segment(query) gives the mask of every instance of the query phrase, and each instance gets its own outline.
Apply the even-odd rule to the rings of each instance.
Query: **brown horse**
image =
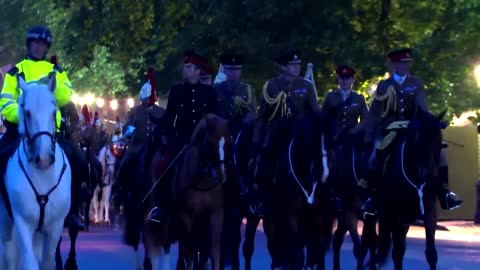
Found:
[[[384,177],[378,184],[378,194],[379,238],[378,261],[380,268],[385,264],[391,242],[393,243],[392,256],[395,270],[403,270],[403,259],[406,248],[406,237],[410,224],[420,217],[423,221],[426,233],[426,245],[425,256],[431,270],[436,269],[438,257],[435,245],[436,217],[436,185],[442,140],[441,125],[443,114],[437,117],[419,108],[405,129],[405,123],[396,127],[393,122],[386,130],[396,135],[391,145],[392,151],[387,152]]]
[[[292,132],[290,142],[284,147],[277,177],[278,192],[275,197],[281,198],[280,203],[275,206],[279,208],[281,218],[275,222],[285,224],[285,238],[282,245],[286,250],[286,262],[288,269],[304,269],[304,246],[310,241],[306,248],[313,249],[317,256],[317,260],[314,264],[319,269],[324,269],[324,257],[330,233],[330,223],[327,191],[325,183],[329,173],[324,131],[326,126],[322,116],[306,116],[302,119],[291,120]]]
[[[376,218],[368,216],[364,220],[362,239],[361,243],[358,231],[358,221],[362,211],[361,209],[363,201],[366,196],[367,191],[363,185],[362,175],[358,165],[359,159],[359,146],[354,143],[359,141],[355,136],[363,136],[363,134],[359,135],[349,135],[347,129],[337,136],[335,150],[335,161],[329,181],[331,181],[333,186],[342,202],[343,209],[336,214],[337,220],[337,228],[333,236],[334,270],[340,270],[340,253],[346,231],[349,231],[353,244],[354,255],[357,260],[357,269],[363,269],[363,264],[367,251],[367,247],[370,252],[370,268],[374,268],[374,258],[376,251]]]
[[[180,256],[184,256],[184,262],[186,269],[193,269],[193,265],[195,246],[195,237],[200,234],[209,235],[210,257],[213,269],[220,269],[221,242],[224,214],[224,195],[223,184],[226,179],[226,157],[230,157],[231,137],[227,121],[213,114],[208,114],[198,124],[191,138],[191,142],[177,168],[173,188],[174,200],[176,201],[181,230],[179,241]],[[198,232],[197,228],[202,228],[205,221],[209,224],[209,232]]]

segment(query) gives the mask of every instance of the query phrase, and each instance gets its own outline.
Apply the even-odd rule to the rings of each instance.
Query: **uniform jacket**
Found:
[[[410,120],[414,114],[417,107],[419,107],[428,112],[426,95],[424,89],[423,83],[418,79],[410,75],[409,74],[401,86],[394,80],[393,76],[385,80],[379,82],[376,95],[380,96],[385,95],[390,86],[394,87],[396,95],[396,106],[395,111],[391,108],[388,117],[382,119],[381,116],[383,111],[386,107],[386,102],[381,101],[374,99],[372,103],[366,120],[362,125],[366,133],[365,138],[366,142],[372,142],[375,135],[375,131],[379,125],[382,126],[385,119],[404,120]]]
[[[198,83],[197,84],[183,83],[173,87],[170,91],[164,120],[164,131],[168,138],[170,144],[172,140],[187,144],[196,126],[203,116],[208,113],[217,113],[217,100],[213,89],[211,86]]]
[[[319,114],[321,109],[316,98],[315,91],[311,82],[299,77],[292,81],[288,80],[282,75],[268,81],[267,90],[268,95],[271,99],[277,97],[282,91],[286,93],[286,108],[284,117],[292,117],[298,119],[300,119],[309,113]],[[253,140],[254,144],[265,144],[270,140],[270,136],[274,133],[277,125],[283,119],[279,108],[271,121],[268,121],[274,112],[276,106],[268,104],[263,95],[262,94],[258,115],[258,119],[254,133],[254,137]]]
[[[37,81],[46,77],[55,69],[56,71],[56,88],[53,94],[59,107],[66,105],[73,93],[72,87],[66,72],[53,64],[44,60],[35,61],[28,59],[24,59],[7,72],[2,90],[0,96],[0,111],[7,121],[17,124],[19,120],[18,115],[18,101],[22,90],[18,88],[18,76],[22,76],[27,83]],[[56,117],[57,121],[57,127],[60,127],[61,123],[61,114],[58,109]]]
[[[154,105],[149,107],[145,104],[141,104],[132,108],[126,123],[124,127],[123,133],[125,134],[126,130],[130,125],[135,127],[135,130],[132,136],[132,138],[127,151],[132,151],[136,153],[139,153],[147,141],[148,137],[152,134],[156,123],[160,123],[162,118],[165,114],[165,110],[158,106]]]
[[[351,128],[359,123],[359,119],[364,121],[368,113],[368,108],[365,99],[361,94],[351,91],[348,97],[344,101],[341,89],[330,91],[325,97],[322,108],[327,114],[329,118],[332,122],[330,127],[333,131],[334,138],[343,133],[347,129]]]

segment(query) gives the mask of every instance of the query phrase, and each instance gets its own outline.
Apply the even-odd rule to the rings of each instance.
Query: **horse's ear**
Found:
[[[48,85],[49,90],[53,93],[55,91],[56,87],[56,76],[55,72],[53,72],[49,74],[49,78]]]

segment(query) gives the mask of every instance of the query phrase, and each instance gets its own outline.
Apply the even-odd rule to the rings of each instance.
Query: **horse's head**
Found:
[[[407,129],[407,141],[413,144],[413,149],[418,163],[427,175],[424,176],[430,177],[434,176],[439,163],[442,140],[442,128],[444,128],[443,118],[445,114],[445,110],[438,117],[420,108],[419,108],[410,122]]]
[[[29,160],[35,162],[36,166],[41,169],[45,169],[51,166],[55,161],[55,150],[56,140],[55,136],[56,128],[56,119],[57,107],[53,92],[56,86],[56,81],[55,76],[51,76],[47,85],[36,82],[26,83],[20,76],[18,84],[23,93],[20,98],[18,110],[19,120],[19,132],[26,144],[25,150]]]
[[[192,148],[198,148],[198,153],[199,161],[212,178],[219,179],[223,182],[226,180],[226,169],[227,157],[230,157],[230,149],[232,140],[227,121],[213,114],[208,114],[198,124],[191,138],[191,144]]]

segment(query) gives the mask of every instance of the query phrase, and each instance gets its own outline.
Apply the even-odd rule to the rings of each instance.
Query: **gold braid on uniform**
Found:
[[[383,95],[379,95],[378,92],[379,91],[375,92],[374,99],[380,102],[385,102],[382,109],[381,118],[384,118],[389,112],[392,108],[394,113],[396,110],[396,91],[394,87],[395,86],[390,86],[389,88],[388,86],[386,93]]]
[[[246,108],[247,109],[251,112],[256,112],[256,110],[255,108],[253,109],[249,106],[252,102],[253,98],[252,91],[250,85],[246,85],[247,87],[247,98],[246,100],[239,96],[235,96],[234,99],[234,101],[235,111],[242,116],[243,112],[242,108]]]
[[[281,117],[282,115],[282,118],[286,111],[286,104],[287,94],[285,91],[281,91],[275,98],[273,98],[269,96],[267,91],[268,87],[268,81],[264,84],[263,89],[263,96],[267,104],[271,105],[275,105],[275,108],[272,114],[268,120],[269,121],[271,121],[275,116],[279,109],[280,109]]]

